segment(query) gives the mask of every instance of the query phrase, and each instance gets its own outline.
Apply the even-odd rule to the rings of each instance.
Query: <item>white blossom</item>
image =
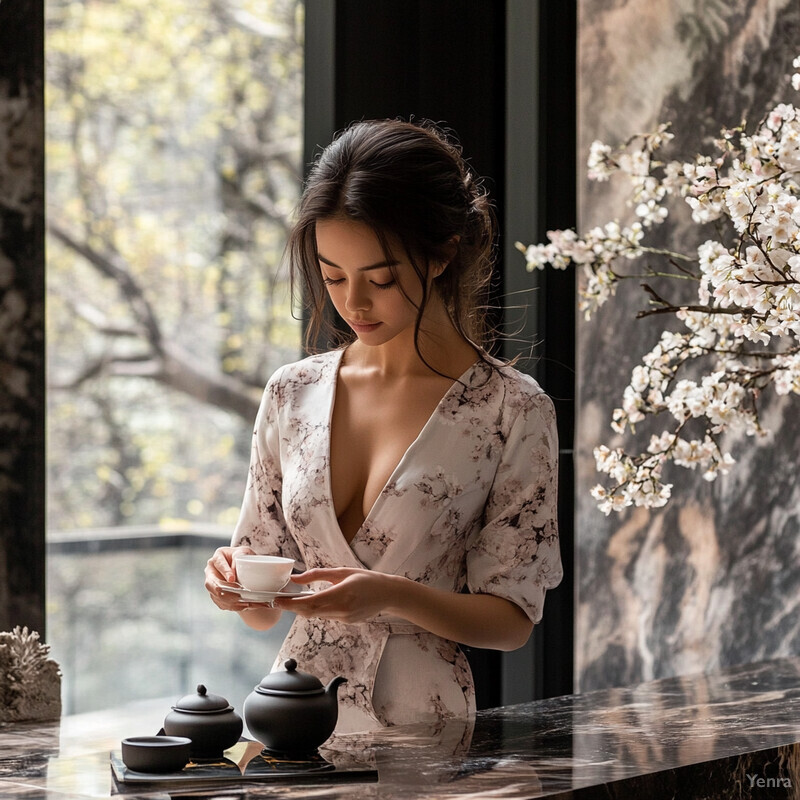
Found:
[[[589,179],[600,181],[607,180],[616,167],[610,161],[612,148],[597,140],[591,144],[589,157],[587,162]]]
[[[644,451],[632,454],[600,444],[594,451],[597,470],[613,481],[613,487],[595,486],[591,493],[605,514],[632,506],[661,507],[669,500],[672,485],[662,481],[662,470],[670,464],[700,472],[707,481],[727,472],[735,461],[720,443],[725,432],[737,430],[748,436],[764,436],[757,409],[764,392],[771,388],[779,395],[800,394],[800,122],[800,114],[792,104],[780,102],[751,133],[742,127],[721,131],[713,153],[700,153],[689,159],[658,160],[653,154],[674,138],[667,125],[634,137],[617,149],[596,140],[590,148],[588,168],[590,180],[628,180],[632,224],[614,219],[580,236],[576,231],[549,231],[545,245],[517,246],[524,252],[528,269],[582,267],[578,305],[587,318],[614,296],[620,281],[650,273],[654,280],[695,279],[696,300],[671,304],[668,291],[648,286],[652,305],[644,313],[664,312],[684,329],[663,331],[657,345],[643,355],[612,414],[611,428],[621,436],[649,417],[663,416],[673,427],[651,437]],[[710,234],[694,253],[671,252],[647,245],[647,236],[669,216],[671,198],[682,198],[691,210],[692,221]],[[800,56],[793,61],[792,87],[800,91]],[[666,260],[664,269],[650,265],[655,257]]]

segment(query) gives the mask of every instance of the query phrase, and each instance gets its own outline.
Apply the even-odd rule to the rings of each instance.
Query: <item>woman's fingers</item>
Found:
[[[254,551],[249,546],[240,546],[238,547],[224,547],[218,548],[207,562],[207,573],[209,569],[217,576],[222,580],[231,581],[235,579],[234,557],[238,554],[254,554]]]
[[[319,617],[329,617],[329,604],[321,601],[315,597],[289,598],[276,598],[273,606],[277,609],[291,612],[306,618]]]
[[[314,568],[298,574],[291,577],[292,582],[305,585],[315,582],[324,581],[336,584],[358,571],[354,569],[341,567],[342,568]]]
[[[235,575],[232,560],[227,553],[217,551],[209,562],[209,566],[214,570],[219,579],[227,581],[233,580]]]
[[[227,600],[225,593],[220,597],[212,595],[211,598],[217,607],[223,610],[230,611],[241,611],[250,608],[250,604],[241,602],[236,595],[227,595],[233,598],[232,600]]]
[[[207,562],[204,572],[205,578],[204,586],[209,593],[213,602],[219,607],[225,610],[243,610],[250,606],[246,603],[242,603],[234,593],[225,592],[220,583],[235,581],[235,571],[233,563],[234,558],[237,553],[250,554],[254,552],[250,547],[241,546],[239,547],[224,547],[218,548]]]
[[[218,548],[208,560],[205,571],[207,578],[209,577],[226,580],[228,572],[232,569],[231,564],[226,552],[230,548]]]
[[[207,582],[206,586],[212,601],[216,605],[224,610],[240,610],[248,604],[242,602],[238,595],[234,593],[225,591],[224,588],[216,584],[208,584]]]

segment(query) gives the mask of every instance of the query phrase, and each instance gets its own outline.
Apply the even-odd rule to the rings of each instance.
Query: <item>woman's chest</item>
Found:
[[[331,419],[330,440],[330,470],[332,502],[344,536],[349,542],[355,536],[392,475],[418,439],[431,420],[442,397],[449,386],[448,382],[429,381],[422,385],[411,386],[400,384],[381,387],[340,380]]]

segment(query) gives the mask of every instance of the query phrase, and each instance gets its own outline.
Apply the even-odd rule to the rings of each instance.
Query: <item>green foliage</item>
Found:
[[[48,317],[50,528],[61,529],[185,519],[229,524],[234,518],[245,482],[253,410],[268,375],[280,364],[299,357],[299,323],[292,318],[287,273],[280,260],[290,217],[300,189],[302,96],[302,2],[290,0],[49,0],[47,7],[46,71],[48,239]]]

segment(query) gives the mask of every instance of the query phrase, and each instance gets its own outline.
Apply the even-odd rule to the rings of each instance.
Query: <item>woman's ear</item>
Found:
[[[449,239],[444,248],[445,254],[445,258],[443,261],[436,264],[433,269],[433,275],[434,279],[440,276],[455,257],[457,253],[461,236],[456,235]]]

